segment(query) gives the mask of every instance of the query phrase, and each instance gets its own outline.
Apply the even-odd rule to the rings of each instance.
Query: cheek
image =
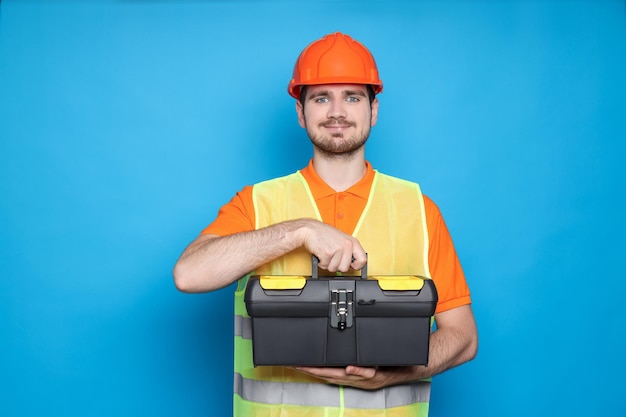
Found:
[[[312,109],[306,109],[302,114],[302,123],[307,124],[308,124],[310,128],[312,126],[317,124],[317,123],[320,119],[320,115],[314,111],[310,110]]]

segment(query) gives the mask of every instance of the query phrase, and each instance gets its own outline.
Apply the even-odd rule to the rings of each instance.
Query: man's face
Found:
[[[371,128],[377,121],[378,100],[374,99],[370,106],[366,85],[336,84],[325,85],[308,86],[305,91],[306,95],[303,106],[298,100],[296,107],[300,126],[306,129],[311,141],[317,149],[327,156],[350,156],[362,148],[368,138]]]

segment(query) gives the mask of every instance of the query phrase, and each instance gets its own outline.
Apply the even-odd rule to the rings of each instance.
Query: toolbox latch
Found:
[[[344,289],[331,289],[331,327],[342,330],[353,326],[353,301],[354,299],[352,290]]]

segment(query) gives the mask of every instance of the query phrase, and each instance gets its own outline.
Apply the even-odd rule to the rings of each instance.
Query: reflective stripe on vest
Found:
[[[386,411],[386,416],[427,416],[431,382],[427,380],[374,390],[364,390],[327,384],[320,380],[286,367],[254,366],[252,360],[251,320],[248,316],[243,298],[247,281],[246,276],[240,281],[235,294],[235,416],[333,416],[350,416],[354,413],[386,409],[391,407],[394,411]],[[368,254],[368,275],[417,275],[430,277],[428,265],[428,237],[422,196],[418,185],[376,172],[367,203],[353,234],[360,242]],[[314,218],[322,220],[308,185],[301,174],[297,173],[258,184],[253,187],[253,199],[257,229],[288,220],[300,218]],[[277,275],[311,275],[311,255],[303,247],[257,269],[254,274]]]
[[[235,336],[238,336],[244,339],[252,339],[252,325],[251,318],[237,315],[235,317]]]
[[[235,372],[235,394],[254,402],[279,405],[286,404],[314,407],[341,407],[340,387],[328,384],[317,384],[314,391],[311,390],[311,384],[303,383],[291,383],[260,381],[245,378]],[[365,409],[384,409],[398,407],[420,402],[428,402],[430,397],[431,381],[418,381],[413,383],[387,387],[376,391],[370,391],[347,387],[343,387],[343,404],[346,408]]]

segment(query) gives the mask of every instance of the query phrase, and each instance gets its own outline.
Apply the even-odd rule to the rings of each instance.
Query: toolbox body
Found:
[[[345,366],[349,365],[384,366],[426,365],[428,360],[431,319],[437,303],[437,292],[432,280],[416,276],[404,277],[380,276],[367,278],[366,267],[361,272],[361,277],[318,277],[316,258],[313,258],[313,268],[311,277],[290,277],[250,276],[244,299],[252,324],[253,361],[255,366]]]

